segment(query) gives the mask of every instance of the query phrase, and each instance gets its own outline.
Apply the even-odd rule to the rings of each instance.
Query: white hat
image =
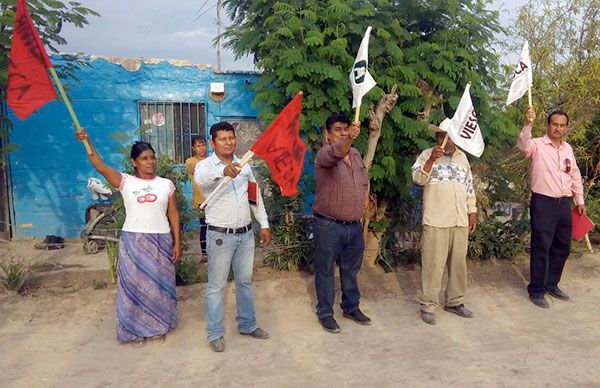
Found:
[[[430,133],[433,137],[436,137],[436,133],[439,132],[448,132],[452,124],[452,120],[448,118],[446,118],[437,126],[430,124],[428,125],[428,129]]]

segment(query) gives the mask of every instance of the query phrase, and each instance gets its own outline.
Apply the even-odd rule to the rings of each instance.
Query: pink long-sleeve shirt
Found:
[[[532,129],[529,125],[522,128],[518,140],[517,147],[521,154],[532,161],[531,168],[531,182],[530,186],[532,192],[556,198],[573,196],[577,205],[584,204],[583,189],[581,174],[576,162],[572,148],[568,143],[563,141],[558,148],[554,145],[548,136],[533,138],[531,134]]]

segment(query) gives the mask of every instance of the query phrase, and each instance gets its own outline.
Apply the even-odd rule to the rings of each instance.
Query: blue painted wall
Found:
[[[99,152],[108,164],[119,168],[121,157],[116,151],[119,143],[108,135],[115,132],[121,132],[133,140],[138,140],[134,132],[140,125],[138,101],[164,101],[206,103],[206,129],[223,117],[256,117],[257,113],[250,106],[255,94],[247,89],[247,84],[257,81],[258,74],[241,72],[216,73],[209,67],[179,66],[166,61],[155,63],[142,63],[138,71],[130,71],[118,64],[99,58],[94,59],[87,57],[90,66],[80,68],[76,74],[80,82],[69,85],[69,95],[80,122],[85,127]],[[84,213],[87,206],[93,201],[86,187],[88,177],[100,177],[91,166],[85,154],[84,148],[75,138],[71,120],[66,108],[61,102],[52,101],[21,122],[9,109],[9,117],[14,124],[10,139],[11,143],[20,145],[20,149],[10,155],[10,168],[12,181],[14,218],[15,228],[13,238],[19,239],[35,237],[42,238],[49,233],[71,238],[78,237],[84,225]],[[227,96],[223,102],[217,103],[208,97],[209,82],[224,82]],[[62,60],[60,56],[52,56],[54,64],[60,64]]]

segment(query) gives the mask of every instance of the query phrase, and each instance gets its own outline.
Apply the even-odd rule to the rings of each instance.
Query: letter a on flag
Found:
[[[352,88],[353,98],[353,103],[352,108],[355,108],[361,105],[363,96],[377,84],[368,71],[368,49],[370,34],[372,28],[370,25],[366,31],[361,43],[353,66],[349,76]]]
[[[463,150],[479,158],[484,150],[485,146],[482,134],[477,121],[477,117],[475,112],[470,94],[470,89],[471,83],[469,82],[466,87],[455,113],[451,120],[452,124],[448,132],[449,136],[455,144]]]
[[[53,67],[42,42],[34,26],[27,9],[25,0],[17,0],[17,3],[8,70],[7,102],[19,119],[23,120],[36,110],[46,103],[56,98],[56,93],[53,85],[48,75],[47,69]]]
[[[265,161],[272,173],[274,181],[279,185],[283,195],[289,197],[298,194],[297,186],[301,175],[304,162],[306,147],[304,143],[299,136],[302,94],[298,93],[264,132],[250,149],[253,152]]]
[[[532,69],[528,42],[525,42],[520,55],[518,63],[515,69],[514,76],[509,92],[506,104],[509,105],[523,96],[532,84]]]

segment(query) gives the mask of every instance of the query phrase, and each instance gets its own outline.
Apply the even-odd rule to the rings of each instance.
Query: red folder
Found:
[[[249,181],[248,184],[248,202],[253,205],[257,205],[258,204],[257,191],[257,186],[256,182]]]
[[[572,220],[572,235],[575,240],[579,241],[589,232],[594,229],[594,224],[587,215],[580,215],[576,207],[574,207],[571,212]]]

